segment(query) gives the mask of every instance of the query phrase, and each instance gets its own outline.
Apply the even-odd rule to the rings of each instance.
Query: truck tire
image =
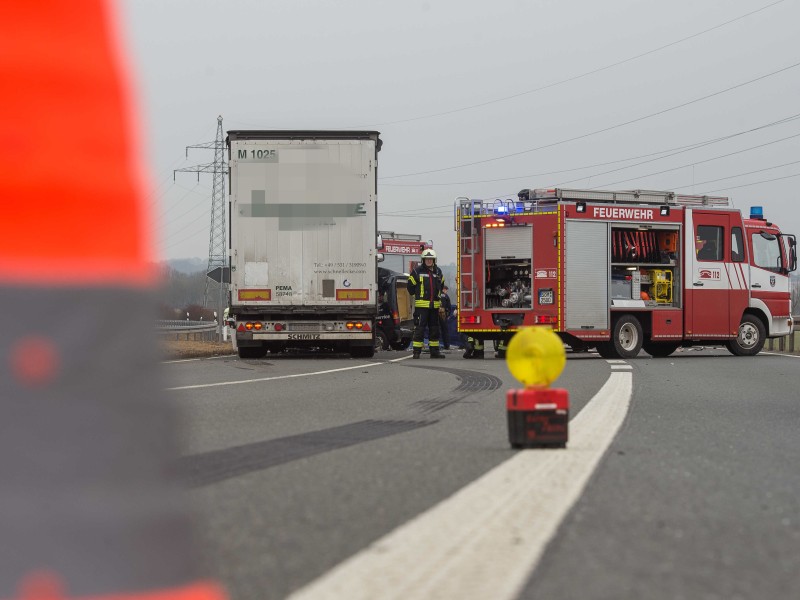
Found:
[[[244,359],[249,359],[262,358],[266,355],[267,351],[266,347],[254,346],[244,346],[246,347],[239,346],[237,350],[239,358]]]
[[[351,357],[356,358],[373,358],[375,350],[374,346],[350,346],[350,353]]]
[[[726,346],[731,353],[736,356],[752,356],[758,354],[764,346],[766,339],[766,330],[764,325],[758,317],[745,313],[739,326],[737,337],[727,342]]]
[[[653,357],[658,358],[662,358],[670,356],[680,345],[679,343],[671,342],[659,342],[647,341],[642,344],[642,348]]]
[[[390,346],[386,335],[383,331],[375,331],[375,339],[374,348],[376,351],[381,350],[388,350]]]
[[[613,329],[611,342],[615,352],[619,357],[624,359],[636,357],[641,349],[643,341],[643,329],[638,319],[632,315],[622,315],[615,321]]]

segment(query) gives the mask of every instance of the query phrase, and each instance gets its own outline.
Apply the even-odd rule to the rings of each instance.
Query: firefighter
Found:
[[[463,355],[463,358],[468,359],[484,359],[484,346],[482,340],[467,336],[467,346]]]
[[[505,359],[508,342],[505,338],[501,338],[498,343],[497,348],[495,352],[495,358]]]
[[[421,254],[421,263],[409,274],[407,286],[410,294],[415,295],[415,309],[414,316],[415,326],[412,341],[414,359],[419,359],[423,346],[424,333],[427,325],[429,332],[430,358],[446,358],[440,351],[439,342],[440,333],[439,320],[440,297],[444,284],[442,271],[436,264],[436,252],[431,249],[425,249]]]

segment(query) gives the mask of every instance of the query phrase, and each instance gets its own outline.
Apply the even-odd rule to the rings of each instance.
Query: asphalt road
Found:
[[[488,597],[556,598],[795,598],[800,587],[800,472],[795,465],[800,448],[800,365],[797,357],[762,354],[753,358],[734,358],[722,349],[680,351],[668,359],[603,360],[595,354],[571,354],[556,385],[569,390],[572,429],[568,449],[512,451],[507,440],[505,390],[518,386],[501,360],[467,361],[452,352],[445,361],[407,359],[407,353],[381,352],[373,360],[285,355],[247,362],[231,357],[164,364],[168,398],[178,405],[185,421],[180,471],[202,518],[202,537],[212,571],[227,585],[234,599],[353,597],[363,591],[363,597]],[[633,386],[630,394],[608,389],[614,377]]]

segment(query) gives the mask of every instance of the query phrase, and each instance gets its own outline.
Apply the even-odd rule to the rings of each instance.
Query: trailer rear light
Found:
[[[480,324],[480,315],[461,315],[460,318],[460,323],[465,324]]]
[[[274,326],[274,330],[278,332],[282,331],[284,329],[284,325],[280,323],[275,323]]]
[[[257,331],[262,329],[263,328],[263,324],[261,322],[257,322],[253,324],[254,329],[257,330]]]
[[[250,331],[253,329],[254,325],[252,322],[248,322],[244,324],[246,330]]]
[[[245,331],[245,327],[244,323],[239,323],[239,324],[236,331],[241,332]]]

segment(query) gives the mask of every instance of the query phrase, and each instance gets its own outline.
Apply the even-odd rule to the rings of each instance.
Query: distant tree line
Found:
[[[161,267],[161,284],[159,288],[158,318],[168,320],[195,320],[214,321],[214,308],[203,308],[203,304],[206,282],[206,275],[204,271],[187,274],[165,265]]]

